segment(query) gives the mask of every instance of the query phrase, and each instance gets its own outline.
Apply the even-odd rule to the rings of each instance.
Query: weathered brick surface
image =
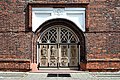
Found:
[[[21,0],[1,0],[0,3],[0,29],[1,27],[0,31],[24,31],[25,29],[25,18],[24,14],[23,10],[24,12],[25,3],[21,2]]]
[[[72,4],[74,3],[87,4],[85,3],[89,4],[85,6],[86,8],[86,32],[84,33],[85,37],[86,54],[87,59],[108,59],[106,60],[113,59],[120,59],[120,0],[0,0],[0,59],[10,59],[14,61],[8,62],[7,63],[3,61],[0,62],[0,66],[1,68],[5,68],[10,70],[11,68],[15,68],[20,69],[18,68],[24,69],[28,69],[28,68],[30,65],[30,63],[24,62],[25,63],[15,62],[14,59],[28,59],[32,61],[33,61],[33,57],[36,63],[36,45],[33,40],[38,40],[33,37],[35,34],[32,33],[28,27],[31,26],[31,23],[27,25],[28,21],[31,21],[31,18],[26,17],[28,14],[25,15],[24,9],[26,8],[28,2],[33,3],[43,3],[43,7],[44,7],[44,3],[47,3],[49,7],[49,2],[52,6],[52,4],[68,4],[66,3]],[[99,61],[90,61],[92,62],[87,62],[86,67],[86,69],[100,69],[111,68],[115,68],[119,69],[120,67],[119,61],[110,61],[112,62],[106,61],[101,62]],[[85,67],[85,64],[82,66]]]
[[[110,71],[115,69],[119,70],[120,68],[120,61],[114,61],[114,60],[118,59],[116,60],[120,60],[120,33],[112,32],[108,33],[87,33],[86,36],[86,46],[87,56],[87,60],[95,59],[93,60],[95,61],[89,62],[88,60],[86,67],[87,70],[94,71],[100,70],[101,72],[101,70],[104,71],[104,70],[109,71],[110,69]],[[101,59],[99,60],[106,60],[104,61],[97,61],[97,60]],[[112,60],[113,60],[113,61],[109,61]]]
[[[48,3],[88,3],[90,1],[88,0],[33,0],[31,1],[35,2]]]
[[[102,61],[98,62],[94,61],[95,62],[88,62],[87,64],[87,68],[85,69],[90,70],[98,70],[96,69],[101,70],[111,70],[118,69],[119,70],[120,69],[119,65],[120,67],[120,61],[112,61],[114,62],[109,61],[105,62],[107,61]]]
[[[20,60],[22,61],[16,60],[18,61],[12,60],[14,61],[10,60],[12,61],[7,60],[4,60],[0,61],[0,70],[4,71],[2,70],[7,71],[29,71],[30,69],[30,61],[24,61]]]
[[[96,31],[120,31],[120,26],[119,28],[120,22],[119,22],[120,20],[120,14],[119,16],[120,12],[120,8],[119,10],[120,6],[120,1],[118,0],[99,0],[95,1],[97,0],[93,1],[95,0],[90,0],[90,4],[88,6],[88,26],[87,26],[89,31],[93,31],[91,32]]]
[[[32,44],[31,37],[31,33],[24,33],[22,32],[18,33],[11,32],[7,33],[0,33],[0,47],[1,45],[0,50],[0,55],[4,54],[3,55],[4,58],[4,55],[8,54],[13,55],[15,55],[19,57],[17,58],[21,58],[30,59],[31,58],[32,52],[31,46]]]
[[[86,50],[89,56],[89,52],[91,54],[97,54],[95,55],[100,54],[109,54],[107,55],[112,54],[114,55],[115,54],[119,54],[120,52],[120,33],[116,32],[118,33],[114,32],[106,33],[107,32],[104,32],[100,33],[87,33],[85,34],[86,38]]]

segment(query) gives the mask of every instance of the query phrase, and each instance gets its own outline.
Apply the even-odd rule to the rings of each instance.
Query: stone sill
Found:
[[[79,5],[80,4],[87,5],[91,2],[38,2],[32,1],[34,2],[29,2],[28,5],[51,5],[49,4],[56,5],[72,5],[70,4],[75,5]]]
[[[119,70],[120,68],[98,68],[100,69],[96,68],[86,68],[89,70]]]
[[[96,61],[100,62],[104,61],[105,62],[109,62],[110,60],[110,62],[114,61],[112,62],[116,61],[120,62],[120,59],[89,59],[86,61],[91,62],[95,62],[93,61],[97,62]]]
[[[0,59],[0,62],[30,62],[32,60],[28,59]]]
[[[107,70],[114,69],[120,69],[120,68],[103,68],[105,69],[109,69]]]

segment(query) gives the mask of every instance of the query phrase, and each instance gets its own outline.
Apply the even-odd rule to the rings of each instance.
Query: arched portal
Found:
[[[80,68],[80,62],[84,62],[86,60],[85,53],[85,39],[82,31],[72,22],[68,20],[64,19],[54,19],[47,21],[43,24],[37,29],[36,33],[38,36],[37,43],[37,64],[39,64],[39,68],[45,67],[47,68],[51,67],[58,68]]]

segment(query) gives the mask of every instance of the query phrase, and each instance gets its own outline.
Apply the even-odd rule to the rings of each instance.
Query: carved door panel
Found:
[[[78,50],[77,45],[69,45],[69,47],[68,49],[68,45],[60,45],[60,47],[58,51],[57,45],[41,45],[40,48],[41,46],[40,51],[41,51],[40,56],[40,66],[44,66],[49,67],[47,66],[52,67],[66,67],[70,66],[70,67],[74,66],[78,66]]]
[[[49,66],[53,67],[57,67],[58,59],[58,54],[57,45],[49,45]]]
[[[68,53],[68,46],[66,45],[61,45],[60,48],[60,66],[63,67],[67,67],[68,65],[68,58],[69,60]]]
[[[41,54],[40,52],[40,66],[48,66],[48,46],[46,45],[41,45],[40,48],[41,46],[40,50]]]
[[[78,66],[78,50],[77,45],[71,45],[69,46],[70,50],[70,59],[69,57],[70,61],[70,65],[68,66]]]

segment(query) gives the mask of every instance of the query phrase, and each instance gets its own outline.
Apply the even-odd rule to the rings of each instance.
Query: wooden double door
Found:
[[[39,52],[39,60],[38,60],[41,68],[42,67],[54,67],[52,68],[57,67],[55,68],[66,67],[64,68],[69,67],[67,68],[72,67],[76,67],[78,66],[78,62],[79,56],[78,58],[79,54],[79,50],[78,52],[79,47],[78,46],[74,44],[70,45],[64,44],[54,44],[50,45],[46,44],[47,45],[40,45],[39,50],[40,54]]]
[[[60,25],[55,25],[53,26],[48,28],[41,33],[39,38],[38,41],[38,48],[37,50],[38,54],[37,59],[38,59],[37,61],[41,68],[42,67],[58,67],[56,68],[65,67],[77,67],[79,62],[79,53],[80,55],[79,49],[80,51],[78,43],[80,42],[78,37],[73,30],[72,30],[66,26]]]

